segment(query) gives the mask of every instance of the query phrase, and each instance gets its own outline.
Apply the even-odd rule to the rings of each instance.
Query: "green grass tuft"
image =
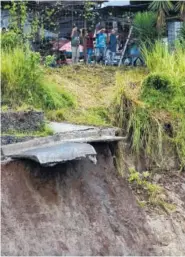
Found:
[[[69,107],[74,107],[76,103],[75,98],[72,94],[68,93],[64,88],[60,87],[54,83],[49,81],[45,79],[44,74],[43,68],[40,64],[40,57],[39,53],[33,53],[28,49],[18,48],[16,47],[10,51],[2,50],[2,63],[1,67],[2,85],[2,100],[8,105],[13,108],[17,108],[23,105],[26,105],[47,110],[57,109]]]
[[[141,71],[136,70],[134,75],[130,76],[117,72],[117,83],[119,83],[119,89],[116,97],[114,101],[114,119],[115,125],[121,127],[130,140],[133,151],[138,155],[142,152],[158,165],[158,166],[167,168],[168,164],[168,158],[177,155],[180,167],[183,169],[185,166],[185,136],[184,132],[185,126],[185,74],[185,51],[182,45],[177,44],[175,52],[171,53],[162,43],[157,42],[151,49],[144,48],[143,53],[144,51],[145,60],[150,74],[142,74]]]
[[[10,130],[5,133],[1,133],[2,136],[6,136],[13,135],[17,137],[33,136],[40,137],[44,137],[49,136],[54,134],[54,132],[49,126],[45,125],[43,125],[40,129],[36,131],[22,132],[15,130]]]
[[[165,200],[162,198],[165,196],[165,192],[164,188],[156,184],[149,181],[150,175],[148,172],[143,172],[142,174],[136,171],[134,168],[130,168],[129,171],[129,175],[128,180],[132,187],[136,192],[139,190],[140,194],[142,193],[144,200],[137,199],[138,204],[140,207],[144,207],[148,205],[151,205],[155,207],[159,207],[163,209],[168,213],[176,210],[176,206],[175,205],[168,202],[167,199]]]
[[[108,112],[106,108],[98,107],[96,108],[91,108],[82,110],[82,109],[73,109],[68,110],[66,109],[52,110],[47,112],[46,115],[49,120],[61,122],[62,121],[67,121],[72,123],[81,124],[85,124],[99,126],[106,126],[111,125],[108,115]]]

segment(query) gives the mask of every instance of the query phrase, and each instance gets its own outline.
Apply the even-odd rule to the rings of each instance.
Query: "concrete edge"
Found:
[[[121,141],[125,141],[126,139],[126,137],[106,136],[99,136],[101,137],[95,136],[97,137],[84,137],[80,138],[62,139],[58,139],[57,141],[51,137],[45,141],[43,140],[35,139],[25,142],[8,145],[1,146],[1,151],[4,156],[4,157],[8,157],[14,154],[18,154],[25,151],[35,149],[41,147],[47,147],[61,144],[62,143],[72,142],[85,143],[95,143]]]

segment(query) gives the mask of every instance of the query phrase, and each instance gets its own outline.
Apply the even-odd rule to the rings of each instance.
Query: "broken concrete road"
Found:
[[[47,147],[42,147],[30,150],[25,151],[21,153],[11,155],[11,156],[14,160],[15,158],[22,159],[30,159],[40,163],[41,165],[45,166],[50,166],[58,163],[63,162],[80,159],[88,157],[96,163],[96,157],[95,159],[96,153],[94,147],[89,144],[83,143],[75,143],[69,142],[67,143],[62,143],[55,145]]]
[[[63,124],[51,123],[51,127],[56,134],[55,135],[42,138],[38,138],[24,142],[2,146],[2,152],[5,157],[18,158],[25,158],[32,159],[39,162],[44,165],[46,165],[48,157],[48,163],[55,163],[57,158],[57,162],[61,162],[71,160],[78,158],[82,158],[86,155],[93,155],[94,153],[91,145],[83,143],[104,142],[109,142],[123,140],[126,138],[122,137],[116,137],[117,128],[103,128],[83,126],[71,124]],[[75,155],[73,151],[72,143],[76,143],[75,146]],[[51,153],[54,149],[55,154]],[[84,146],[85,152],[82,151]],[[68,151],[68,153],[65,152]]]

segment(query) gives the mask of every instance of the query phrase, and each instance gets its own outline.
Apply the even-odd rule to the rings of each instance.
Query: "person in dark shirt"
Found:
[[[93,34],[91,30],[92,29],[89,29],[87,34],[86,37],[86,41],[87,57],[87,61],[86,59],[87,63],[88,63],[90,64],[92,60],[93,50]]]
[[[113,65],[115,56],[116,55],[117,45],[117,39],[116,32],[113,28],[108,38],[108,46],[106,55],[107,55],[108,64],[109,64]]]

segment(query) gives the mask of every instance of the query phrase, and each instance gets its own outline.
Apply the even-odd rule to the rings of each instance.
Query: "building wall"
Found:
[[[174,43],[176,39],[177,40],[178,38],[178,34],[180,29],[182,25],[182,22],[178,21],[170,21],[170,23],[169,21],[167,25],[168,29],[168,41],[169,45]]]

